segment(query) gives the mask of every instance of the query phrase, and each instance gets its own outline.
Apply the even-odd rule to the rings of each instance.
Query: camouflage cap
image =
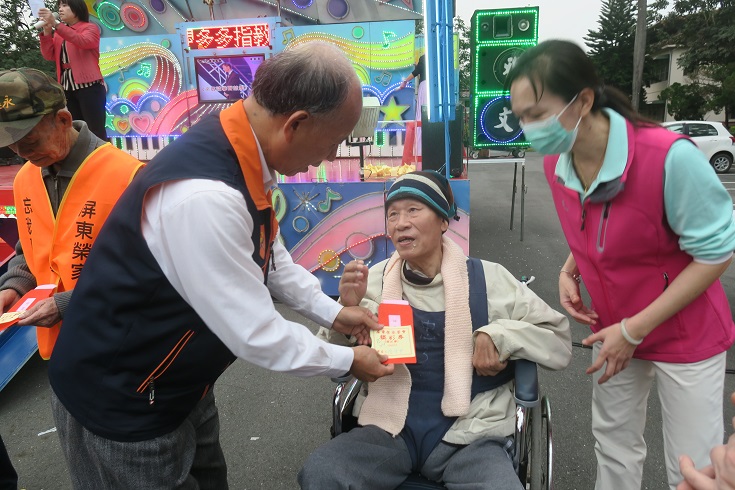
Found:
[[[18,141],[28,134],[44,116],[66,106],[66,101],[63,89],[59,84],[42,71],[30,68],[16,68],[0,71],[0,147],[5,147]]]

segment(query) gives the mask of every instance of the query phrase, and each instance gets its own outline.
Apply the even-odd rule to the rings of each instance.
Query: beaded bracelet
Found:
[[[627,318],[625,318],[620,321],[621,327],[621,333],[625,340],[631,344],[636,346],[641,344],[642,343],[644,339],[635,340],[628,332],[626,328],[625,323],[627,320]]]

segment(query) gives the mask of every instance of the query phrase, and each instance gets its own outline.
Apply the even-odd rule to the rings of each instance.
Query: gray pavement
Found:
[[[330,395],[332,384],[328,379],[301,379],[260,369],[238,360],[219,380],[215,389],[222,422],[222,444],[229,463],[231,489],[297,489],[295,475],[309,452],[329,438]],[[472,192],[471,255],[504,264],[514,275],[533,275],[537,278],[530,286],[552,306],[558,306],[557,273],[568,251],[560,230],[538,156],[530,153],[527,159],[527,183],[525,233],[523,243],[519,239],[519,211],[517,207],[515,230],[509,230],[513,165],[479,164],[470,166]],[[47,430],[53,429],[45,364],[36,355],[0,394],[0,430],[20,477],[20,489],[68,489],[70,485],[56,434]],[[563,372],[541,372],[541,389],[551,399],[555,449],[555,487],[559,490],[589,489],[594,486],[595,462],[590,424],[591,381],[584,371],[590,361],[590,350],[575,348],[572,364]],[[662,445],[660,407],[654,390],[650,399],[646,436],[649,448],[644,474],[644,489],[662,489],[666,487]],[[731,300],[735,297],[735,268],[724,275],[723,282]],[[573,324],[574,341],[581,341],[588,331],[584,326]],[[735,390],[735,377],[727,375],[726,394]],[[735,412],[727,402],[726,421],[731,420]],[[290,319],[300,318],[279,305],[280,310]],[[728,367],[735,367],[735,359],[728,353]]]

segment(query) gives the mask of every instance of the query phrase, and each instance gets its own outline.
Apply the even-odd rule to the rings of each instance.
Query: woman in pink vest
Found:
[[[559,281],[561,304],[574,319],[591,327],[593,333],[582,342],[593,347],[593,361],[587,373],[593,375],[592,423],[597,461],[596,489],[640,489],[646,446],[644,438],[647,398],[655,377],[662,406],[668,482],[672,489],[681,481],[677,458],[688,453],[698,467],[708,464],[709,449],[723,440],[723,396],[726,352],[735,339],[735,326],[719,277],[730,264],[735,244],[735,226],[731,199],[702,153],[689,140],[639,116],[622,93],[603,84],[588,57],[577,45],[564,41],[547,41],[526,51],[509,74],[512,108],[534,150],[546,155],[544,165],[556,209],[571,252],[561,267]],[[583,280],[592,302],[585,305],[578,285]]]
[[[100,28],[95,24],[89,22],[89,14],[85,0],[60,0],[58,4],[58,20],[49,9],[39,9],[39,18],[45,22],[40,37],[41,52],[44,58],[56,63],[57,80],[63,86],[67,101],[67,106],[74,120],[82,120],[86,122],[90,130],[103,141],[107,139],[105,126],[106,118],[105,104],[106,100],[106,89],[99,65]]]

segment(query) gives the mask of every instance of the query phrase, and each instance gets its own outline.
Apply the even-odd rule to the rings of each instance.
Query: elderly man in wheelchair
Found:
[[[467,257],[445,234],[450,220],[457,216],[450,185],[441,174],[426,171],[409,173],[396,180],[386,196],[387,231],[398,253],[369,269],[359,261],[346,265],[339,289],[343,305],[362,305],[376,311],[381,301],[407,300],[413,311],[417,364],[397,364],[394,374],[368,384],[354,406],[359,426],[337,436],[311,454],[297,477],[301,486],[305,490],[359,489],[396,489],[414,472],[449,489],[522,489],[512,457],[516,406],[512,390],[514,372],[513,359],[527,359],[550,369],[562,369],[571,361],[571,341],[569,323],[565,316],[555,311],[500,265]],[[320,331],[331,342],[349,343],[344,335]]]

